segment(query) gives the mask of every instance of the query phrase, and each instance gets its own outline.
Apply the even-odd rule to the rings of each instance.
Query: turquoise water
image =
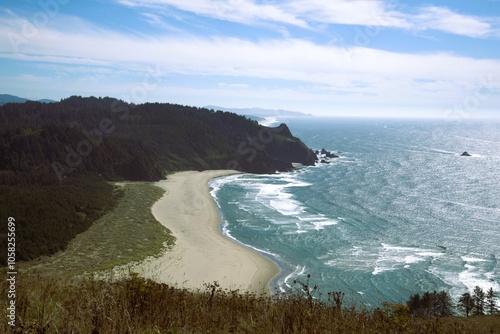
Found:
[[[313,149],[326,148],[342,156],[329,164],[303,168],[297,171],[272,175],[238,175],[212,180],[211,187],[223,217],[222,228],[226,235],[266,254],[280,265],[282,272],[272,283],[272,287],[281,290],[294,289],[294,279],[311,275],[311,283],[316,284],[324,294],[330,291],[343,291],[346,295],[345,300],[370,307],[377,306],[383,301],[405,302],[412,293],[444,288],[455,298],[477,285],[486,290],[490,288],[500,291],[500,201],[500,125],[499,121],[473,120],[450,122],[439,120],[327,119],[312,118],[286,121],[293,133]],[[460,157],[463,150],[471,153],[473,157]]]

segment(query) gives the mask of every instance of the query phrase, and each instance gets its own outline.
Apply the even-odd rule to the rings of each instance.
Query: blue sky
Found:
[[[317,115],[354,116],[440,117],[450,119],[500,115],[500,0],[457,1],[335,0],[109,0],[39,0],[35,1],[7,0],[0,6],[0,92],[33,99],[49,98],[56,100],[73,95],[112,96],[136,103],[155,101],[199,106],[214,105],[239,108],[258,107],[299,111]]]

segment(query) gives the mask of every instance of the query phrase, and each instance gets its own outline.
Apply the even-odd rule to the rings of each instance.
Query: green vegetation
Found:
[[[27,177],[0,172],[11,180],[18,176],[19,178],[14,185],[7,184],[0,184],[0,217],[5,220],[9,217],[15,217],[17,230],[16,239],[16,260],[21,261],[32,260],[43,255],[50,255],[65,249],[69,241],[73,239],[75,235],[83,232],[89,228],[93,222],[101,217],[114,206],[119,194],[113,191],[113,186],[90,176],[85,178],[81,177],[69,178],[66,182],[46,185],[33,182]],[[0,239],[1,250],[0,257],[0,264],[6,265],[7,233],[7,224],[1,224]]]
[[[453,306],[451,296],[445,291],[438,292],[434,291],[432,292],[425,292],[421,297],[418,293],[411,296],[407,302],[408,310],[412,316],[429,319],[430,318],[438,317],[449,316],[453,314]]]
[[[293,137],[285,125],[273,129],[267,128],[236,114],[171,104],[150,103],[139,105],[129,104],[113,98],[84,98],[74,96],[56,103],[45,104],[40,102],[8,103],[0,107],[0,217],[15,217],[18,229],[16,255],[18,261],[26,261],[53,254],[66,249],[68,243],[114,206],[119,195],[106,181],[155,181],[165,178],[166,173],[182,170],[237,169],[249,172],[268,173],[292,169],[291,161],[307,165],[313,164],[316,156],[298,139]],[[1,236],[0,264],[6,265],[6,226],[2,224]],[[117,262],[131,258],[130,254],[120,253]],[[131,244],[137,244],[141,241],[127,240]],[[136,222],[143,218],[135,217]]]
[[[342,307],[340,293],[330,293],[328,300],[318,300],[310,297],[303,289],[307,284],[299,285],[296,291],[289,294],[266,297],[221,289],[215,281],[196,292],[191,292],[141,278],[132,273],[129,278],[113,282],[86,279],[74,280],[33,276],[24,274],[18,276],[17,309],[18,318],[16,331],[6,324],[6,317],[0,318],[0,331],[7,333],[21,332],[26,333],[266,333],[451,333],[499,333],[500,315],[486,316],[474,316],[469,318],[453,317],[426,319],[410,316],[407,307],[399,304],[386,304],[381,308],[372,311]],[[7,283],[4,279],[0,283],[0,294],[6,295]],[[6,308],[6,300],[2,299],[0,307]]]
[[[498,309],[497,306],[496,296],[491,286],[485,295],[484,291],[478,286],[476,286],[473,291],[473,295],[467,292],[461,295],[458,302],[457,306],[464,314],[467,318],[471,314],[480,316],[488,313],[491,315],[497,312]]]
[[[154,256],[160,253],[165,247],[173,244],[175,239],[166,228],[156,220],[151,212],[151,207],[163,194],[165,190],[150,184],[133,182],[123,184],[115,190],[123,194],[116,207],[98,220],[86,231],[78,235],[69,245],[65,251],[54,255],[49,258],[27,264],[28,268],[44,274],[51,274],[73,276],[82,274],[86,272],[95,272],[103,270],[109,270],[116,266],[124,265],[133,261],[139,261],[149,256]]]
[[[31,173],[48,182],[56,175],[60,181],[65,177],[83,172],[102,175],[106,180],[135,180],[150,181],[163,179],[167,171],[237,168],[247,172],[268,173],[292,169],[291,162],[299,162],[305,165],[314,164],[316,156],[298,139],[293,137],[285,125],[273,129],[262,127],[255,122],[232,113],[171,104],[150,103],[139,105],[128,104],[113,98],[91,98],[71,97],[56,103],[44,104],[39,102],[11,103],[0,107],[0,170]]]

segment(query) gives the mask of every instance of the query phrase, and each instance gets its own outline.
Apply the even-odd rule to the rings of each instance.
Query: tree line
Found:
[[[458,307],[467,317],[470,315],[476,315],[493,314],[497,312],[497,306],[496,295],[491,287],[486,293],[478,286],[476,286],[471,294],[467,292],[461,295],[458,302]]]
[[[406,304],[408,311],[411,316],[429,319],[437,317],[450,316],[454,314],[455,309],[463,313],[467,318],[471,315],[478,316],[488,314],[495,314],[498,310],[497,298],[492,287],[485,293],[480,286],[476,286],[472,293],[467,292],[462,294],[459,298],[455,308],[450,294],[446,291],[440,291],[426,292],[421,295],[417,293],[410,296]]]
[[[238,167],[247,172],[269,173],[286,170],[292,167],[291,162],[298,162],[308,165],[314,164],[316,157],[300,140],[292,136],[286,126],[271,131],[244,117],[231,113],[165,103],[149,103],[136,105],[108,97],[102,98],[73,96],[60,102],[47,104],[32,101],[21,104],[11,103],[0,107],[0,170],[31,172],[48,167],[61,178],[77,172],[99,173],[109,180],[123,179],[152,181],[162,179],[167,172],[182,170],[226,169],[229,161],[236,161]],[[265,132],[265,140],[259,140],[259,135]]]

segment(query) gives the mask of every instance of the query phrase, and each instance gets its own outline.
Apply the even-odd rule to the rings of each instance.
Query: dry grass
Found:
[[[6,317],[2,316],[0,322],[0,332],[9,333],[19,332],[28,333],[238,333],[426,333],[500,333],[500,316],[487,316],[467,319],[454,317],[443,319],[425,320],[411,318],[392,305],[373,311],[359,310],[353,307],[348,309],[342,308],[333,293],[327,301],[319,301],[304,292],[300,284],[294,293],[281,296],[266,297],[220,289],[217,283],[207,285],[196,293],[156,283],[133,274],[128,278],[113,282],[90,279],[59,279],[22,274],[18,276],[17,317],[17,328],[11,328],[6,322]],[[5,296],[7,286],[4,279],[0,284],[0,294]],[[5,310],[6,302],[2,301],[1,307]]]

